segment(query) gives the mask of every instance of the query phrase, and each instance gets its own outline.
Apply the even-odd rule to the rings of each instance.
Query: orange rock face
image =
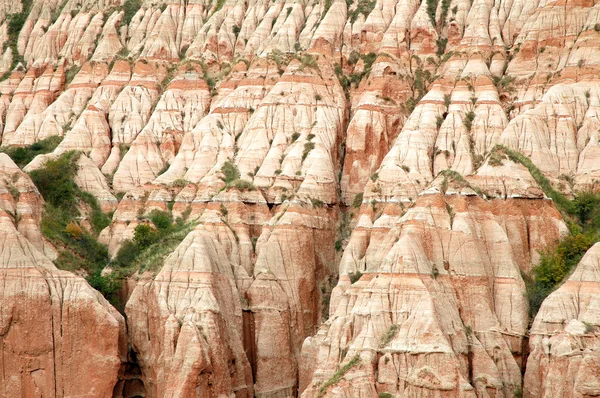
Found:
[[[549,185],[567,196],[583,191],[597,191],[600,177],[600,13],[597,1],[449,0],[266,1],[0,0],[0,149],[8,153],[21,146],[37,154],[21,168],[3,152],[0,159],[0,397],[365,397],[586,397],[599,395],[598,312],[597,244],[589,251],[571,277],[546,299],[535,319],[530,318],[525,286],[543,251],[569,232],[568,223],[547,194]],[[102,274],[122,277],[120,313],[84,280],[85,269],[57,270],[60,248],[44,236],[44,201],[28,174],[69,151],[79,151],[74,183],[97,199],[100,209],[111,216],[110,224],[96,235],[113,259],[157,209],[189,227],[124,270],[108,259]],[[95,214],[85,211],[76,223],[88,229]],[[516,161],[515,151],[530,159],[539,172]],[[55,148],[43,149],[51,137],[63,138]]]

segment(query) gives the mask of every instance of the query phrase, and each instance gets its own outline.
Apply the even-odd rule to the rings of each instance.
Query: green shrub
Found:
[[[506,157],[501,151],[495,151],[497,150],[493,151],[492,152],[488,160],[488,164],[493,167],[498,167],[503,165],[503,160],[507,158]]]
[[[296,58],[300,61],[301,65],[298,70],[303,70],[304,68],[309,67],[314,69],[319,70],[319,68],[316,60],[315,57],[310,54],[305,54],[301,55],[297,55]]]
[[[221,168],[221,172],[223,175],[221,178],[227,185],[235,180],[240,178],[240,173],[236,165],[230,161],[226,161]]]
[[[469,133],[471,131],[472,125],[473,122],[475,117],[475,113],[473,111],[469,111],[465,116],[463,123]]]
[[[35,170],[30,173],[30,177],[47,203],[55,207],[71,212],[78,213],[76,206],[78,189],[74,181],[74,177],[77,171],[77,160],[80,154],[72,151],[64,154],[58,158],[46,161],[42,168]]]
[[[187,180],[183,179],[175,179],[171,184],[172,187],[183,188],[188,185],[189,182]]]
[[[370,14],[376,5],[376,1],[362,0],[358,0],[356,7],[350,14],[350,21],[353,25],[361,14],[365,16],[365,19]]]
[[[315,143],[313,142],[306,142],[304,145],[304,147],[302,157],[302,161],[306,160],[306,159],[311,151],[315,148]]]
[[[130,240],[126,240],[121,246],[115,257],[113,261],[114,264],[120,267],[127,267],[132,264],[140,253],[140,249],[137,244]]]
[[[362,277],[363,273],[361,271],[357,271],[353,273],[349,273],[348,275],[352,284],[356,283]]]
[[[156,230],[149,225],[145,224],[141,224],[135,227],[133,242],[139,247],[140,251],[141,250],[145,249],[158,240],[159,234]]]
[[[394,337],[398,329],[398,325],[394,324],[390,326],[390,327],[382,337],[381,337],[379,346],[382,348],[388,345]]]
[[[355,355],[349,362],[344,365],[329,379],[322,384],[319,390],[317,397],[322,397],[327,389],[331,386],[337,384],[348,371],[359,363],[360,359],[359,355]]]
[[[324,206],[324,202],[322,200],[314,198],[310,198],[311,203],[313,207],[320,208],[321,208]]]
[[[150,219],[156,228],[160,231],[164,231],[168,230],[171,226],[173,222],[172,215],[167,212],[155,209],[149,215]]]
[[[95,289],[102,293],[105,298],[113,305],[118,306],[119,304],[118,292],[122,286],[121,278],[119,274],[115,273],[111,273],[107,275],[103,276],[100,271],[96,270],[86,278],[89,284]]]
[[[441,57],[445,52],[448,41],[448,38],[441,37],[436,40],[436,48],[437,46],[436,55],[439,57]]]
[[[129,272],[133,272],[137,269],[142,271],[145,269],[154,269],[161,264],[166,256],[173,251],[191,230],[195,224],[189,223],[185,223],[179,218],[174,222],[170,213],[158,210],[153,210],[148,216],[156,229],[146,224],[141,224],[136,227],[133,240],[126,240],[111,263],[120,268],[120,269],[129,268]]]
[[[228,184],[228,188],[235,188],[241,191],[252,191],[256,190],[256,188],[253,183],[247,180],[241,179],[237,179]]]
[[[352,207],[357,208],[359,208],[362,204],[364,196],[364,193],[360,192],[362,193],[358,193],[354,198],[352,205]]]
[[[435,27],[437,26],[436,17],[436,13],[438,4],[438,0],[426,0],[426,5],[427,15],[429,16],[431,24]]]
[[[32,161],[37,155],[49,153],[53,151],[59,145],[62,140],[62,137],[56,136],[52,136],[39,141],[27,147],[5,147],[0,150],[5,153],[21,168],[22,168]]]
[[[126,0],[123,6],[124,11],[124,15],[121,24],[124,25],[129,25],[132,19],[141,7],[142,5],[142,1],[140,0]]]

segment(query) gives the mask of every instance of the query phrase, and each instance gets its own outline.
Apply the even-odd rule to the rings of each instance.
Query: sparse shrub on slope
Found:
[[[194,223],[185,223],[180,217],[174,222],[171,215],[167,212],[155,210],[148,215],[150,223],[138,225],[135,229],[133,240],[127,240],[123,244],[112,262],[123,274],[128,274],[136,270],[155,269],[159,266],[167,255],[171,253],[194,227]]]
[[[73,270],[85,270],[87,274],[87,279],[91,286],[98,290],[114,304],[118,303],[116,291],[120,288],[120,283],[117,277],[113,275],[102,276],[102,271],[109,261],[108,249],[96,240],[97,234],[109,224],[110,220],[101,210],[97,200],[90,194],[81,190],[74,182],[79,154],[75,152],[68,152],[55,159],[47,161],[43,167],[30,173],[30,177],[46,201],[41,224],[41,231],[44,237],[52,243],[58,250],[58,254],[55,264],[60,269]],[[79,219],[82,214],[80,209],[85,209],[93,231],[88,231],[79,225]]]
[[[545,298],[566,280],[589,248],[600,239],[600,193],[586,192],[578,192],[572,200],[554,188],[550,182],[528,157],[505,147],[498,147],[514,162],[520,163],[526,167],[547,196],[551,198],[566,220],[569,226],[569,234],[554,246],[542,251],[539,263],[533,270],[532,275],[523,275],[526,284],[530,307],[530,314],[533,319]]]

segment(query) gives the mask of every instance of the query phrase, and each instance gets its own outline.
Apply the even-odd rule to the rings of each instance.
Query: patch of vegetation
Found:
[[[321,208],[324,206],[324,202],[322,200],[314,198],[310,198],[311,203],[313,207],[320,208]]]
[[[62,137],[56,136],[52,136],[39,141],[27,147],[5,147],[0,150],[1,152],[5,153],[21,168],[25,167],[29,163],[38,155],[52,152],[58,146],[62,140]]]
[[[503,146],[498,145],[497,147],[503,150],[511,161],[521,164],[526,167],[546,195],[552,199],[557,207],[563,212],[563,214],[572,212],[572,204],[563,194],[553,188],[550,182],[527,156]]]
[[[412,76],[407,76],[407,78],[410,83],[412,93],[412,97],[407,99],[405,103],[401,105],[402,110],[408,115],[413,111],[417,104],[425,95],[427,93],[432,82],[437,79],[437,75],[433,74],[430,70],[424,68],[421,61],[418,57],[414,57],[417,63],[417,65]]]
[[[448,182],[453,181],[455,185],[462,188],[467,187],[471,189],[481,196],[482,194],[481,190],[477,187],[472,185],[459,173],[455,171],[450,169],[446,169],[438,173],[444,177],[442,184],[442,192],[445,193],[448,187]]]
[[[121,25],[129,25],[129,24],[135,15],[142,6],[142,0],[126,0],[123,5],[124,15],[122,20]]]
[[[33,2],[32,0],[23,0],[22,5],[23,7],[21,13],[7,14],[8,26],[8,40],[4,45],[11,48],[13,59],[11,66],[7,72],[3,74],[0,80],[4,80],[9,77],[11,73],[19,63],[24,63],[24,59],[22,55],[19,54],[17,47],[19,34],[24,25],[31,10]]]
[[[391,393],[385,392],[381,392],[378,394],[378,398],[393,398],[393,395]]]
[[[441,57],[445,52],[448,41],[448,38],[443,37],[439,37],[436,41],[436,47],[437,47],[436,51],[436,55],[439,57]]]
[[[360,208],[360,207],[362,204],[364,196],[364,193],[362,192],[360,193],[359,193],[354,197],[352,205],[353,208]]]
[[[230,161],[226,161],[222,166],[220,171],[224,175],[220,178],[227,184],[229,184],[235,180],[239,179],[240,178],[240,174],[239,170],[235,164]]]
[[[463,123],[468,132],[471,132],[473,122],[475,117],[475,113],[473,111],[469,111],[465,116],[464,120],[463,118]]]
[[[248,190],[253,191],[257,189],[252,182],[242,179],[238,168],[234,163],[230,161],[226,161],[222,166],[220,171],[222,175],[221,178],[225,183],[225,189],[229,189],[234,188],[244,191]]]
[[[522,154],[502,146],[497,146],[508,156],[511,161],[520,163],[526,167],[547,196],[551,198],[566,220],[569,227],[569,234],[562,239],[554,246],[540,252],[540,262],[533,268],[532,275],[523,275],[526,285],[530,308],[530,314],[533,319],[544,299],[553,291],[565,281],[590,247],[600,239],[600,193],[586,192],[578,192],[571,201],[559,191],[555,189],[550,182],[534,164],[529,158]]]
[[[80,66],[74,65],[66,71],[65,76],[65,86],[69,86],[70,84],[81,68]]]
[[[47,161],[42,167],[30,173],[30,177],[46,201],[41,224],[41,231],[44,237],[52,243],[58,250],[58,254],[55,264],[59,269],[76,270],[85,270],[87,274],[86,278],[92,287],[98,290],[115,305],[118,301],[116,293],[120,287],[120,283],[114,275],[102,276],[102,271],[109,260],[108,251],[105,246],[99,243],[96,238],[97,234],[109,224],[110,220],[101,210],[97,200],[90,194],[79,189],[74,181],[77,170],[77,161],[80,154],[73,151],[66,153],[55,159]],[[80,209],[85,209],[92,228],[92,233],[82,228],[78,221],[81,215]]]
[[[371,13],[374,8],[376,4],[375,0],[371,1],[367,0],[358,0],[356,7],[349,15],[351,24],[354,24],[358,18],[361,14],[365,16],[365,19]]]
[[[167,212],[157,210],[153,210],[148,216],[150,223],[138,225],[135,229],[133,240],[128,240],[124,242],[111,264],[117,267],[118,270],[125,274],[138,270],[142,271],[147,270],[154,270],[158,269],[168,255],[172,253],[190,231],[195,227],[195,223],[185,223],[180,217],[174,222],[171,215]]]
[[[242,179],[237,179],[228,184],[226,189],[235,188],[241,191],[255,191],[256,189],[255,185],[250,181]]]
[[[357,271],[353,273],[349,273],[348,275],[352,284],[356,283],[362,277],[363,273],[361,271]]]
[[[369,77],[373,64],[377,57],[376,53],[369,53],[367,54],[362,54],[359,56],[363,61],[364,66],[361,72],[357,73],[353,73],[350,75],[349,82],[354,84],[355,88],[357,88],[364,77]]]
[[[301,65],[298,70],[303,70],[304,68],[309,67],[317,70],[318,72],[319,68],[315,57],[310,54],[303,54],[301,55],[297,55],[296,58],[300,61]]]
[[[360,359],[359,355],[356,355],[347,363],[343,366],[329,379],[323,383],[319,389],[319,393],[318,393],[317,397],[322,397],[330,386],[337,384],[347,372],[359,363]]]
[[[302,161],[305,161],[309,154],[315,147],[315,143],[310,141],[309,141],[305,143],[304,146],[302,157]]]
[[[379,346],[382,348],[388,345],[394,337],[398,329],[398,325],[395,324],[390,326],[390,327],[381,338]]]
[[[489,159],[488,160],[488,164],[493,167],[498,167],[503,165],[503,160],[506,159],[506,155],[502,152],[498,150],[494,150],[490,155]]]
[[[205,63],[201,62],[200,64],[203,71],[203,79],[207,84],[209,88],[209,92],[211,93],[211,96],[215,96],[217,93],[216,87],[217,83],[215,79],[210,75],[208,68]]]
[[[343,244],[344,240],[348,238],[351,232],[350,229],[350,221],[351,221],[349,212],[345,212],[342,216],[339,223],[338,228],[338,238],[335,242],[335,251],[341,251]]]
[[[175,180],[174,180],[171,184],[172,187],[183,188],[188,185],[189,182],[185,179],[180,178]]]
[[[437,27],[436,14],[438,3],[439,0],[426,0],[426,8],[427,14],[429,17],[430,21],[434,27]]]

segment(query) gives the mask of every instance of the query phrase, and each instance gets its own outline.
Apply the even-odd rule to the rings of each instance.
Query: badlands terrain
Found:
[[[600,135],[600,0],[0,0],[0,397],[47,398],[223,397],[306,398],[596,397],[600,395]]]

